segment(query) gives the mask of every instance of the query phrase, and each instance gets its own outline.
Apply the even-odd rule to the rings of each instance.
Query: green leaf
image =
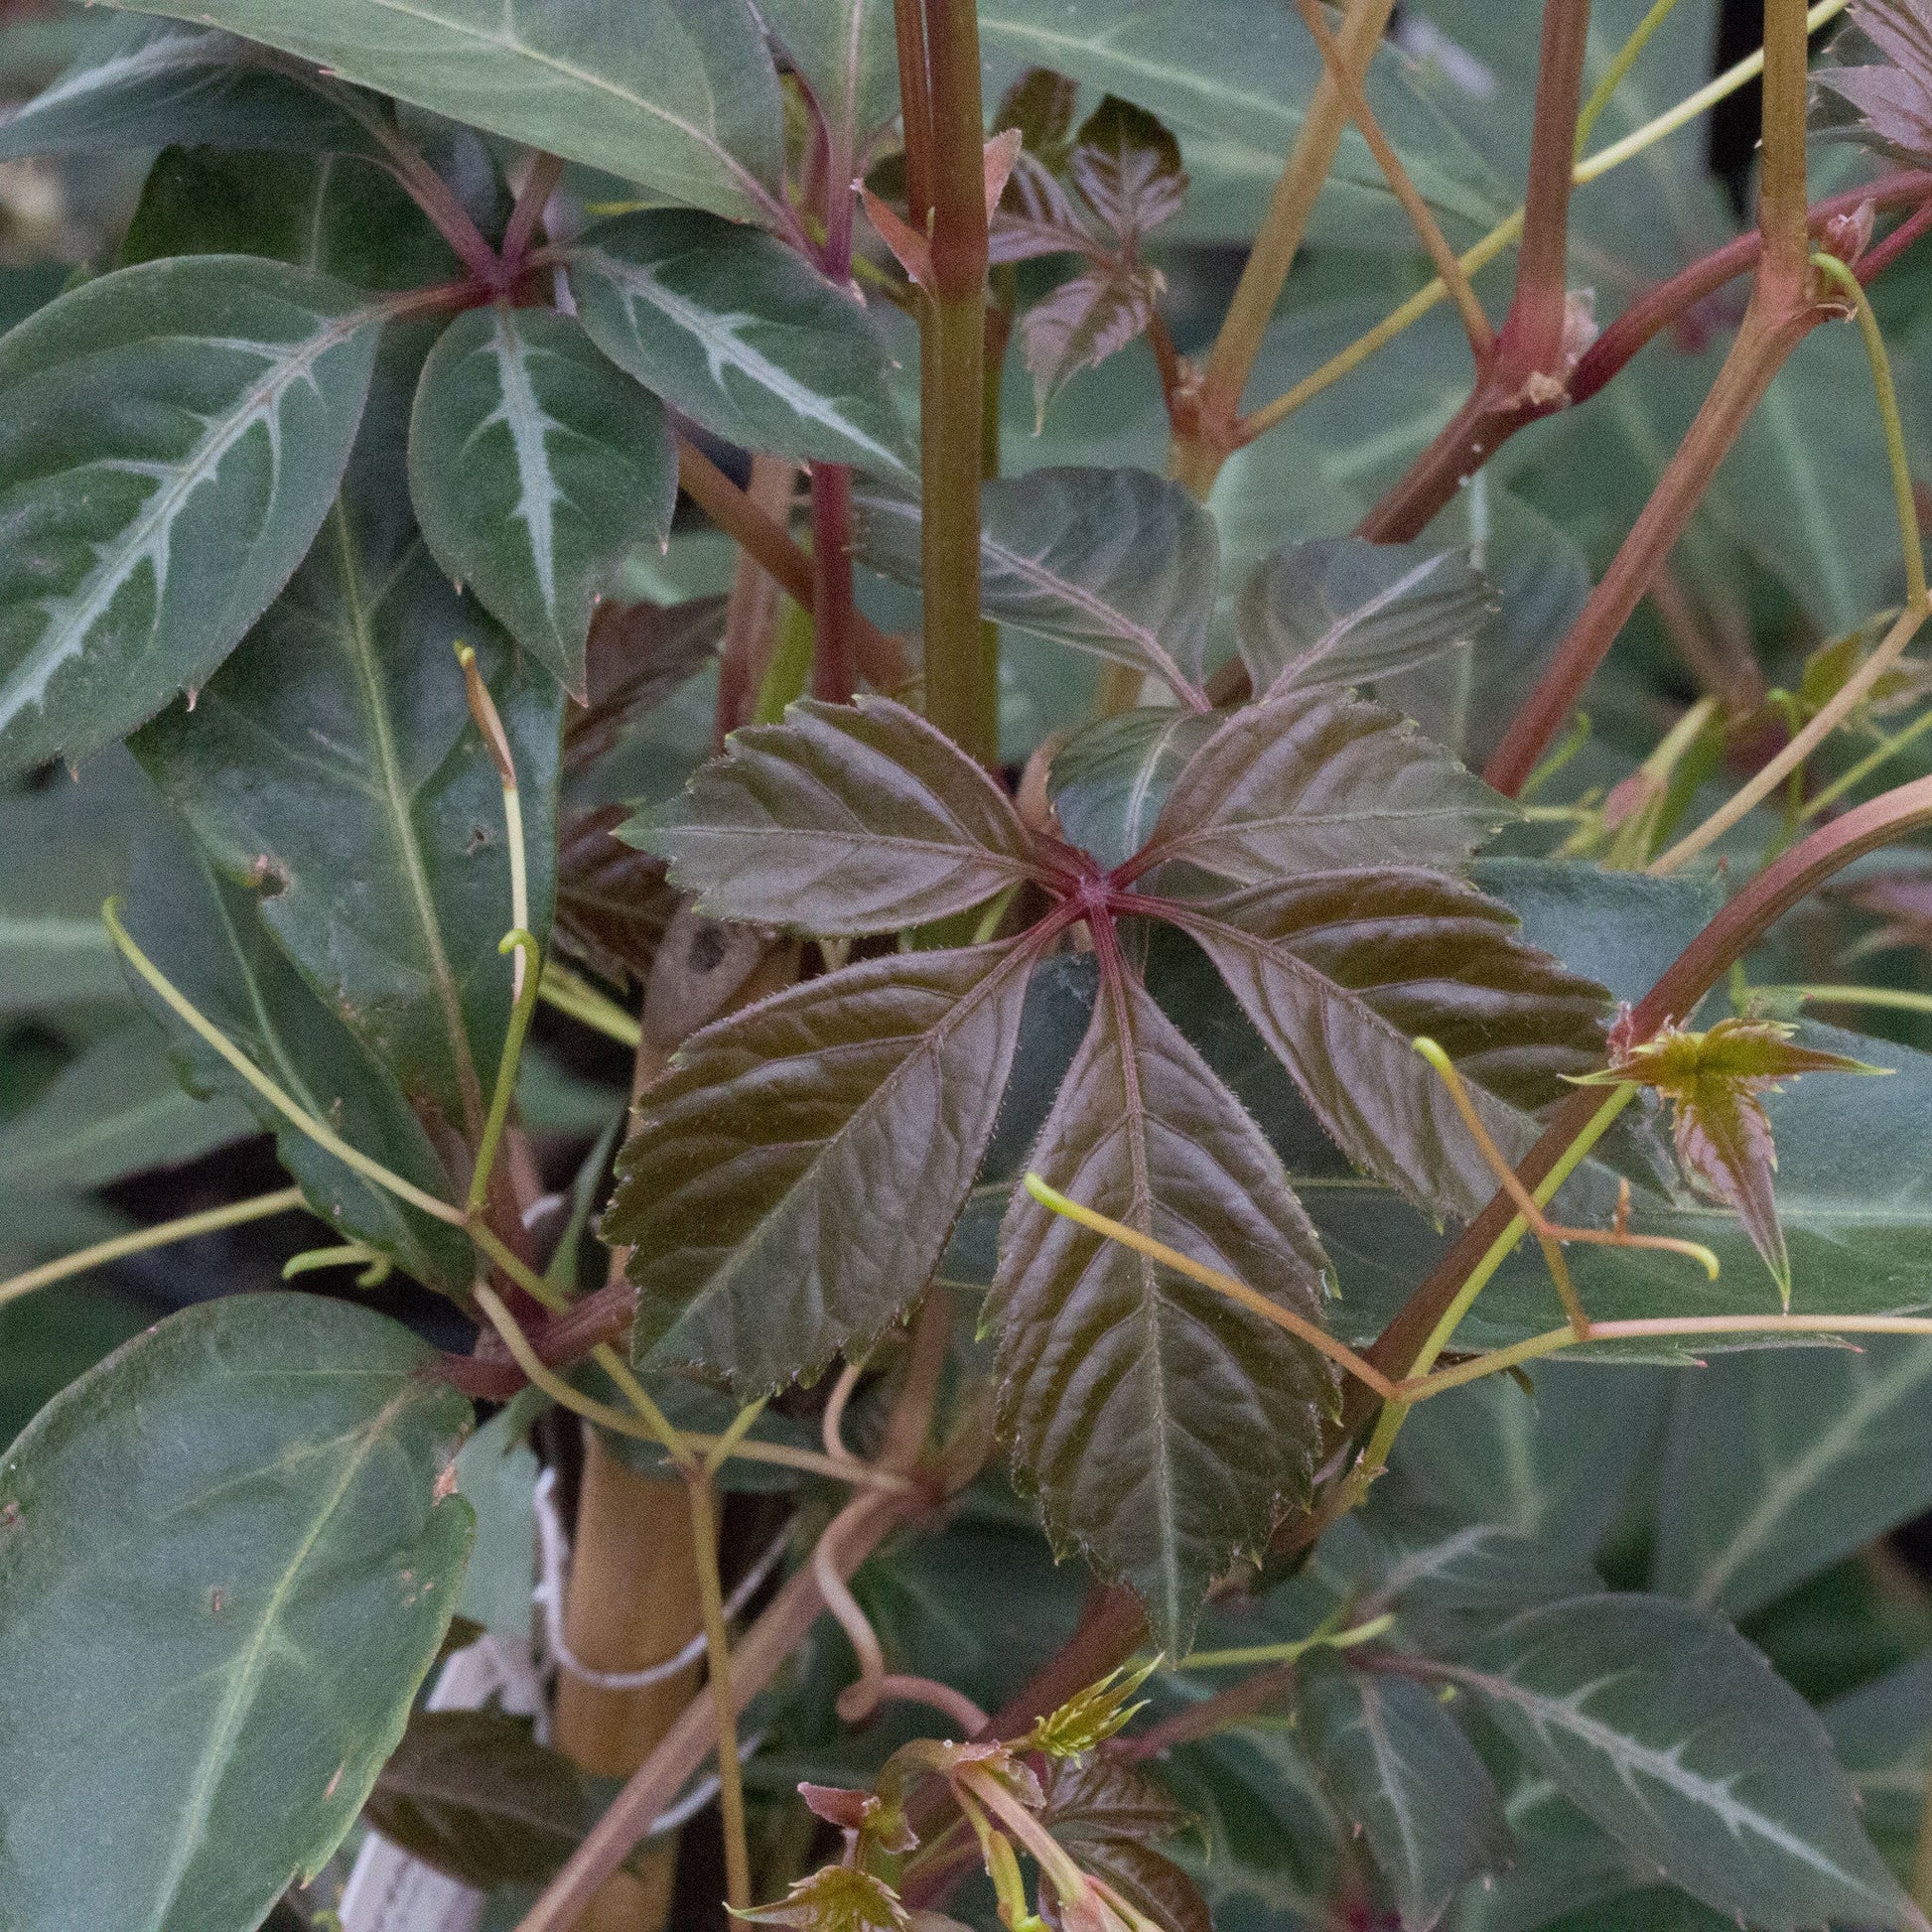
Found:
[[[1791,1291],[1790,1263],[1771,1182],[1778,1163],[1769,1120],[1759,1095],[1779,1090],[1779,1082],[1811,1071],[1870,1074],[1886,1071],[1848,1056],[1790,1044],[1793,1025],[1730,1016],[1699,1034],[1669,1024],[1633,1050],[1620,1050],[1613,1032],[1611,1070],[1588,1077],[1596,1083],[1630,1081],[1650,1088],[1673,1102],[1673,1138],[1686,1175],[1703,1191],[1736,1211],[1789,1307]]]
[[[841,1346],[866,1350],[924,1289],[936,1268],[991,1134],[1012,1061],[1033,957],[1023,948],[992,946],[882,957],[788,990],[693,1036],[673,1070],[638,1102],[638,1129],[620,1158],[621,1183],[604,1226],[608,1241],[632,1248],[626,1271],[643,1292],[632,1342],[639,1365],[689,1364],[726,1377],[743,1400],[818,1371]]]
[[[266,150],[364,152],[372,147],[367,130],[352,113],[300,75],[272,67],[244,43],[216,30],[149,19],[107,16],[94,25],[75,60],[55,81],[0,122],[0,160],[29,155],[83,154],[184,143]]]
[[[1461,870],[1484,838],[1515,816],[1515,807],[1475,779],[1389,708],[1333,692],[1302,690],[1244,707],[1231,714],[1174,780],[1147,848],[1163,865],[1177,860],[1237,884],[1259,884],[1297,874],[1388,865]]]
[[[1099,720],[1081,730],[1053,759],[1048,771],[1048,793],[1065,835],[1111,870],[1125,863],[1147,842],[1174,777],[1219,726],[1215,716],[1165,707],[1137,709]]]
[[[100,917],[102,901],[126,889],[126,847],[132,823],[152,805],[152,793],[130,759],[118,750],[90,763],[76,782],[63,775],[41,789],[0,798],[0,1016],[126,998],[119,963]]]
[[[667,538],[677,489],[675,451],[662,406],[603,357],[575,320],[544,309],[515,309],[501,302],[460,317],[442,336],[424,367],[410,424],[410,490],[428,547],[454,580],[465,584],[583,702],[587,697],[584,650],[593,615],[628,550],[643,540]]]
[[[1120,8],[1116,0],[981,0],[979,22],[984,58],[997,80],[1031,68],[1048,68],[1149,109],[1176,134],[1194,181],[1192,215],[1213,236],[1251,238],[1322,72],[1320,55],[1297,18],[1271,8],[1259,16],[1248,0],[1201,0],[1197,5]],[[1472,148],[1410,83],[1401,56],[1386,48],[1372,64],[1368,85],[1371,106],[1425,198],[1437,209],[1485,228],[1506,213],[1508,192]],[[1396,223],[1387,184],[1352,127],[1345,136],[1314,223],[1317,237],[1359,246],[1364,234],[1413,250],[1413,233]]]
[[[581,1842],[587,1825],[587,1799],[577,1768],[566,1756],[535,1741],[530,1720],[495,1710],[419,1710],[411,1714],[401,1741],[378,1773],[363,1811],[372,1828],[438,1870],[482,1891],[505,1885],[543,1886]]]
[[[451,589],[396,503],[395,477],[413,362],[400,352],[388,361],[345,486],[310,559],[231,664],[201,695],[195,710],[173,710],[142,735],[135,751],[224,874],[257,890],[267,926],[316,991],[373,1048],[410,1096],[475,1136],[508,1024],[512,971],[496,944],[512,923],[509,863],[498,774],[468,710],[454,642],[469,639],[503,721],[520,785],[529,862],[530,925],[540,940],[550,926],[561,693],[549,677],[524,664],[484,616]]]
[[[43,1406],[111,1351],[141,1332],[153,1319],[152,1309],[101,1285],[97,1276],[63,1282],[58,1295],[29,1296],[0,1307],[0,1430],[17,1435]],[[9,1246],[18,1238],[10,1229]]]
[[[1237,608],[1237,641],[1257,693],[1367,682],[1415,667],[1471,643],[1496,609],[1495,598],[1465,554],[1418,544],[1376,545],[1353,537],[1295,544],[1277,553],[1249,580]]]
[[[1048,468],[982,486],[982,610],[997,621],[1162,678],[1181,698],[1197,690],[1219,573],[1219,544],[1212,516],[1180,486],[1135,468]],[[876,494],[861,497],[858,556],[873,569],[908,586],[920,583],[919,506],[904,499]]]
[[[275,596],[311,545],[341,479],[367,391],[381,314],[333,281],[284,265],[229,256],[137,265],[79,286],[0,340],[0,512],[15,534],[0,574],[0,770],[17,771],[62,755],[71,759],[144,722],[181,689],[201,686]]]
[[[1506,1157],[1519,1160],[1538,1135],[1532,1113],[1561,1094],[1563,1077],[1586,1073],[1602,1060],[1604,992],[1517,938],[1509,911],[1441,874],[1390,867],[1380,870],[1317,873],[1173,908],[1170,917],[1204,949],[1264,1041],[1286,1067],[1329,1138],[1356,1167],[1435,1212],[1470,1217],[1497,1191],[1495,1178],[1443,1081],[1412,1047],[1420,1034],[1436,1038],[1471,1085],[1471,1097]]]
[[[0,1611],[10,1665],[0,1685],[0,1800],[10,1823],[0,1873],[0,1918],[26,1932],[76,1924],[191,1932],[249,1932],[286,1885],[316,1872],[350,1829],[453,1614],[472,1528],[468,1504],[436,1494],[470,1415],[464,1398],[426,1374],[435,1352],[388,1318],[346,1304],[281,1294],[215,1301],[168,1318],[74,1383],[37,1418],[0,1463],[0,1516],[8,1549]],[[112,1856],[76,1818],[112,1819]]]
[[[1916,1850],[1932,1753],[1932,1656],[1923,1656],[1835,1701],[1822,1712],[1837,1757],[1850,1775],[1863,1807],[1866,1828],[1876,1843],[1891,1855],[1894,1868],[1905,1872]]]
[[[177,147],[163,152],[149,173],[120,250],[126,265],[178,256],[220,254],[264,256],[334,276],[357,289],[401,292],[450,280],[464,273],[454,251],[394,178],[375,162],[350,155],[242,152]]]
[[[1457,1723],[1428,1687],[1410,1680],[1329,1666],[1312,1669],[1297,1690],[1297,1705],[1311,1753],[1350,1826],[1363,1832],[1399,1912],[1403,1932],[1424,1932],[1435,1925],[1466,1881],[1509,1863],[1514,1844],[1493,1779]]]
[[[404,9],[392,0],[336,0],[322,9],[263,0],[182,0],[140,9],[225,29],[315,63],[342,78],[638,183],[665,197],[731,216],[789,226],[781,196],[781,107],[775,72],[750,0],[637,0],[618,17],[523,0],[483,8],[473,0],[427,0]]]
[[[702,766],[680,797],[629,827],[626,836],[670,862],[672,884],[697,894],[699,909],[719,917],[857,936],[920,924],[968,909],[1034,873],[1030,836],[1007,796],[979,765],[918,715],[890,700],[864,696],[854,707],[803,700],[789,707],[783,725],[741,729],[730,737],[724,757]]]
[[[449,1199],[456,1190],[395,1078],[305,981],[275,944],[248,889],[218,880],[188,843],[159,829],[139,846],[126,921],[138,944],[185,995],[307,1111],[329,1124],[354,1147],[433,1195]],[[475,1273],[471,1246],[461,1233],[380,1189],[311,1142],[141,985],[137,994],[171,1035],[179,1075],[193,1092],[230,1096],[252,1113],[261,1129],[277,1134],[277,1154],[317,1214],[348,1239],[366,1242],[415,1279],[453,1295],[466,1295]]]
[[[1055,1547],[1078,1546],[1104,1578],[1129,1582],[1147,1604],[1157,1640],[1171,1654],[1183,1654],[1206,1586],[1240,1556],[1260,1553],[1280,1501],[1305,1497],[1334,1382],[1325,1362],[1277,1326],[1133,1251],[1053,1214],[1022,1191],[1007,1216],[988,1315],[999,1336],[999,1421],[1024,1485],[1038,1492]],[[1092,1022],[1030,1163],[1048,1183],[1089,1206],[1236,1277],[1307,1319],[1320,1318],[1325,1259],[1271,1150],[1235,1101],[1138,983],[1119,970],[1102,988]]]
[[[171,1070],[163,1041],[147,1024],[138,1021],[99,1039],[71,1062],[27,1108],[0,1125],[0,1194],[62,1189],[82,1190],[107,1185],[145,1170],[179,1164],[250,1135],[254,1129],[245,1111],[226,1099],[204,1105],[185,1093]]]
[[[1932,1382],[1932,1342],[1872,1337],[1863,1350],[1762,1352],[1717,1360],[1676,1402],[1661,1497],[1653,1587],[1742,1617],[1932,1503],[1932,1454],[1922,1425],[1925,1388]]]
[[[1864,1837],[1850,1789],[1815,1714],[1726,1623],[1707,1611],[1656,1596],[1608,1595],[1576,1598],[1514,1617],[1484,1645],[1475,1665],[1446,1667],[1452,1680],[1474,1694],[1514,1745],[1592,1818],[1666,1878],[1719,1911],[1774,1932],[1796,1932],[1834,1918],[1892,1926],[1924,1925]]]
[[[473,1547],[458,1604],[458,1613],[484,1629],[527,1641],[530,1631],[537,1535],[533,1499],[539,1464],[523,1439],[530,1423],[526,1405],[512,1402],[470,1438],[457,1457],[457,1490],[470,1502],[477,1519]]]
[[[767,28],[782,45],[810,90],[826,123],[831,146],[828,179],[840,185],[865,172],[864,163],[871,142],[897,118],[900,105],[893,0],[762,0],[760,9]]]
[[[860,303],[817,272],[801,254],[771,237],[705,214],[669,210],[624,216],[591,229],[570,252],[571,283],[584,327],[598,346],[622,369],[717,435],[754,451],[842,463],[889,476],[909,474],[913,447],[894,401],[885,346]]]

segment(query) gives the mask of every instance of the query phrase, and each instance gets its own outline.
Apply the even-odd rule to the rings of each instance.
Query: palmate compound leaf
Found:
[[[656,210],[618,218],[590,229],[571,249],[569,271],[583,326],[600,349],[623,370],[716,434],[758,452],[848,464],[877,474],[910,476],[914,450],[893,397],[885,347],[864,308],[790,247],[751,228],[690,210]]]
[[[1137,339],[1150,326],[1166,286],[1165,276],[1150,263],[1115,258],[1081,268],[1027,311],[1019,323],[1027,366],[1034,379],[1036,427],[1042,425],[1048,405],[1077,374],[1096,366]]]
[[[10,1664],[0,1681],[1,1922],[31,1932],[81,1925],[172,1932],[250,1932],[288,1883],[321,1867],[352,1824],[445,1635],[470,1547],[472,1510],[445,1485],[470,1405],[425,1372],[435,1353],[393,1320],[352,1305],[279,1293],[207,1302],[148,1330],[55,1398],[0,1462],[0,1623]]]
[[[1237,642],[1257,693],[1368,682],[1420,666],[1456,648],[1469,646],[1497,610],[1495,596],[1463,552],[1442,550],[1426,544],[1380,545],[1351,537],[1291,544],[1258,568],[1241,594],[1236,613]]]
[[[1485,838],[1517,815],[1515,809],[1390,709],[1333,690],[1293,690],[1232,712],[1175,777],[1149,842],[1148,856],[1162,865],[1176,861],[1236,884],[1259,884],[1303,873],[1389,865],[1460,871]]]
[[[1214,519],[1182,486],[1135,468],[1048,467],[1022,477],[990,481],[982,487],[982,609],[997,621],[1161,678],[1184,702],[1197,689],[1220,571],[1220,546]],[[876,494],[861,496],[858,555],[868,566],[901,583],[917,586],[921,572],[919,507],[905,498]]]
[[[1586,1074],[1601,1062],[1608,998],[1602,990],[1517,938],[1509,910],[1442,874],[1387,865],[1375,870],[1315,873],[1170,907],[1172,921],[1201,946],[1267,1045],[1285,1066],[1330,1139],[1354,1165],[1434,1213],[1468,1218],[1496,1192],[1495,1178],[1443,1081],[1414,1050],[1412,1039],[1425,1033],[1440,1042],[1461,1072],[1492,1136],[1509,1159],[1520,1159],[1539,1132],[1532,1113],[1562,1095],[1564,1077]]]
[[[409,435],[410,489],[425,540],[452,579],[470,586],[486,608],[582,701],[586,698],[586,642],[594,612],[629,548],[667,536],[676,493],[676,457],[663,406],[598,351],[577,321],[550,310],[497,304],[470,311],[449,326],[430,354],[418,385]]]
[[[1768,1932],[1794,1932],[1832,1922],[1923,1928],[1925,1919],[1903,1894],[1863,1833],[1852,1791],[1819,1719],[1758,1652],[1713,1612],[1656,1596],[1613,1594],[1581,1597],[1526,1611],[1488,1637],[1470,1663],[1443,1667],[1453,1682],[1475,1697],[1516,1747],[1575,1803],[1648,1865],[1716,1910]]]
[[[1103,1578],[1128,1581],[1147,1604],[1157,1641],[1172,1654],[1183,1653],[1207,1582],[1265,1543],[1278,1503],[1307,1496],[1323,1418],[1334,1407],[1335,1379],[1322,1357],[1276,1325],[1133,1251],[1054,1214],[1021,1191],[1007,1215],[987,1317],[998,1336],[999,1417],[1023,1484],[1037,1491],[1055,1545],[1080,1547]],[[1121,971],[1106,978],[1089,1027],[1030,1163],[1061,1192],[1238,1279],[1307,1319],[1319,1319],[1326,1261],[1274,1154],[1237,1103],[1134,978]]]
[[[1759,1095],[1779,1091],[1781,1081],[1812,1072],[1877,1074],[1887,1071],[1844,1055],[1790,1043],[1796,1028],[1784,1023],[1728,1017],[1700,1034],[1668,1025],[1633,1050],[1613,1050],[1610,1071],[1588,1077],[1595,1083],[1629,1081],[1649,1087],[1673,1103],[1673,1136],[1681,1164],[1695,1186],[1735,1210],[1774,1279],[1787,1309],[1791,1299],[1791,1265],[1772,1186],[1777,1161],[1770,1123]]]
[[[692,1365],[722,1376],[747,1400],[821,1369],[842,1346],[868,1347],[923,1292],[937,1265],[990,1138],[1013,1059],[1033,957],[1025,946],[998,944],[944,952],[916,952],[868,961],[776,995],[694,1035],[670,1073],[639,1099],[636,1131],[620,1158],[620,1184],[603,1227],[609,1241],[631,1248],[627,1274],[642,1290],[632,1346],[640,1366]]]
[[[646,186],[666,199],[710,208],[728,217],[782,222],[782,104],[776,76],[752,0],[629,0],[622,8],[557,6],[550,0],[331,0],[327,6],[290,5],[287,0],[146,0],[139,9],[224,29],[315,63],[345,79]]]
[[[52,303],[0,342],[0,515],[11,533],[0,557],[0,773],[81,754],[126,733],[211,674],[303,560],[337,490],[366,398],[383,309],[330,279],[282,262],[211,256],[140,264],[89,282]]]
[[[1859,0],[1850,10],[1851,20],[1882,58],[1869,65],[1821,65],[1816,73],[1817,81],[1858,113],[1857,137],[1909,164],[1922,167],[1932,155],[1932,21],[1914,0]]]
[[[1034,874],[1030,836],[1008,798],[983,769],[916,714],[891,700],[863,696],[854,707],[803,700],[788,707],[783,725],[745,728],[731,735],[725,756],[702,766],[681,796],[627,828],[627,837],[670,863],[672,884],[697,894],[699,909],[719,917],[851,937],[893,930],[962,912]]]
[[[1220,726],[1217,716],[1170,707],[1143,707],[1098,720],[1079,731],[1052,759],[1048,772],[1048,794],[1064,834],[1110,870],[1124,864],[1147,842],[1174,777]]]
[[[1338,1808],[1352,1827],[1363,1831],[1399,1914],[1402,1932],[1429,1932],[1468,1879],[1507,1866],[1514,1845],[1496,1786],[1470,1740],[1431,1688],[1409,1680],[1316,1663],[1297,1689],[1297,1708],[1306,1744]]]

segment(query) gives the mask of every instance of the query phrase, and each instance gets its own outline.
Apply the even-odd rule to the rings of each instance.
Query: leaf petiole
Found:
[[[1317,1649],[1343,1650],[1374,1640],[1392,1627],[1396,1619],[1392,1610],[1348,1628],[1334,1631],[1318,1630],[1304,1638],[1280,1643],[1196,1652],[1172,1668],[1177,1671],[1235,1668],[1293,1662]]]

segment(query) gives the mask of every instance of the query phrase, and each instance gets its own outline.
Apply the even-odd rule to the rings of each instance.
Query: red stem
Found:
[[[1836,873],[1863,856],[1932,822],[1932,778],[1923,778],[1880,795],[1820,829],[1765,868],[1731,898],[1660,977],[1632,1014],[1633,1039],[1642,1041],[1671,1020],[1688,1020],[1702,999],[1779,918]],[[1470,1274],[1516,1213],[1508,1194],[1499,1190],[1367,1351],[1367,1358],[1388,1375],[1404,1375]],[[1601,1105],[1601,1092],[1583,1088],[1558,1105],[1547,1128],[1516,1171],[1525,1185],[1534,1190]],[[1372,1393],[1351,1381],[1346,1387],[1338,1440],[1357,1428],[1376,1404]]]
[[[894,0],[897,60],[900,82],[905,180],[910,223],[920,234],[927,234],[932,210],[932,120],[924,22],[920,0]]]
[[[534,159],[530,173],[515,203],[505,230],[501,251],[502,262],[506,276],[514,276],[523,268],[538,227],[565,170],[564,159],[548,153],[539,153]]]
[[[849,467],[821,462],[811,468],[813,659],[812,692],[815,698],[839,704],[851,702],[857,689],[858,673],[855,627],[856,611],[852,557],[852,477]]]
[[[1568,293],[1568,219],[1589,15],[1589,0],[1546,0],[1544,15],[1523,229],[1511,307],[1499,341],[1495,386],[1518,389],[1536,374],[1562,379]]]

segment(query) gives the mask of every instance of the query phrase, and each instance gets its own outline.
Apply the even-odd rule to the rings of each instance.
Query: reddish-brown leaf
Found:
[[[586,656],[587,704],[568,708],[564,735],[564,765],[567,775],[582,772],[613,749],[636,720],[663,701],[716,655],[723,633],[726,599],[714,596],[666,607],[643,602],[627,606],[601,604],[592,620]]]
[[[1110,94],[1078,130],[1069,169],[1076,189],[1125,249],[1131,252],[1139,239],[1179,212],[1189,186],[1175,138],[1152,113]]]
[[[613,805],[569,816],[559,834],[555,935],[559,944],[594,970],[617,982],[645,980],[659,943],[679,904],[679,895],[668,886],[664,862],[620,840],[616,830],[630,815],[624,807]]]
[[[1158,269],[1119,258],[1097,262],[1065,281],[1021,318],[1026,363],[1034,378],[1036,415],[1041,420],[1048,404],[1074,375],[1101,362],[1138,337],[1148,326],[1166,283]]]
[[[1816,71],[1817,82],[1859,111],[1861,138],[1897,158],[1922,167],[1932,160],[1932,16],[1922,0],[1854,0],[1850,17],[1882,56],[1880,63],[1854,67],[1826,66]]]

